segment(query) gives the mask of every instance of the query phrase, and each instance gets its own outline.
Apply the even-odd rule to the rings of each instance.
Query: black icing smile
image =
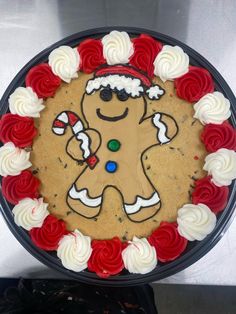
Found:
[[[112,122],[121,120],[125,118],[128,114],[128,110],[129,111],[127,107],[124,112],[123,113],[123,114],[116,116],[106,116],[101,113],[100,108],[99,108],[97,109],[96,110],[97,116],[101,119],[103,120]]]

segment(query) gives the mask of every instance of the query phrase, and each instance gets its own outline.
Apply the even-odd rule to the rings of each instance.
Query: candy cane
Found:
[[[81,120],[74,112],[68,111],[62,111],[56,118],[53,123],[52,129],[53,133],[60,136],[65,134],[65,132],[68,126],[70,126],[72,130],[73,133],[78,141],[82,142],[81,144],[81,148],[83,152],[83,156],[86,162],[91,169],[93,169],[97,163],[98,162],[98,158],[94,155],[92,155],[89,145],[89,139],[87,135],[84,131],[84,126]]]

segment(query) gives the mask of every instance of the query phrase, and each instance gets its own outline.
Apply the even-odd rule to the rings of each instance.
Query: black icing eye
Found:
[[[118,91],[117,94],[117,98],[121,101],[126,101],[129,97],[129,95],[127,94],[125,90],[120,90],[122,91]]]
[[[102,89],[100,92],[100,98],[104,101],[110,101],[112,98],[112,90],[108,88],[104,88],[106,89]]]

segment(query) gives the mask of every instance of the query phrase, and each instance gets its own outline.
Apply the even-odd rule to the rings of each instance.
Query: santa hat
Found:
[[[108,87],[116,91],[125,90],[125,92],[134,98],[139,97],[145,94],[151,99],[159,99],[163,95],[165,91],[158,85],[153,85],[150,79],[144,74],[135,68],[127,65],[117,65],[113,66],[104,66],[98,69],[94,74],[94,78],[88,81],[86,87],[86,94],[92,94],[93,92],[102,88]]]

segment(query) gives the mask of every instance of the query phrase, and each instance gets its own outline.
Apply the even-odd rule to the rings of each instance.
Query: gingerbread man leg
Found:
[[[137,173],[135,174],[130,173],[130,175],[126,177],[125,182],[120,188],[120,192],[123,198],[123,208],[129,219],[134,222],[141,222],[151,218],[158,212],[161,207],[160,197],[158,193],[153,186],[145,174],[141,161],[140,162],[137,167]]]
[[[103,197],[103,193],[104,187],[100,184],[96,184],[96,176],[93,171],[86,167],[82,173],[72,185],[69,189],[67,196],[67,203],[70,208],[77,213],[82,216],[86,218],[94,218],[99,215],[101,208]]]

